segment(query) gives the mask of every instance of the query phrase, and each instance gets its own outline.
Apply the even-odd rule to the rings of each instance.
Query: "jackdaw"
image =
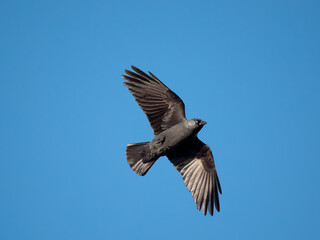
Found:
[[[208,212],[213,216],[214,204],[217,211],[220,211],[218,190],[221,195],[221,189],[212,153],[209,147],[197,138],[197,134],[207,122],[197,119],[187,120],[185,114],[185,106],[182,100],[153,74],[148,71],[149,75],[134,66],[131,66],[134,71],[125,70],[126,75],[121,76],[125,80],[124,84],[132,94],[139,105],[147,116],[153,130],[155,136],[153,140],[149,142],[136,143],[127,145],[126,152],[127,160],[132,170],[143,177],[160,156],[166,156],[171,162],[182,176],[185,184],[192,195],[199,211],[202,208],[204,216]]]

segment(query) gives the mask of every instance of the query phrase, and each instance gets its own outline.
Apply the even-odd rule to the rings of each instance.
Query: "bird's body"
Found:
[[[221,193],[221,189],[215,166],[210,148],[198,139],[197,134],[207,122],[197,119],[187,120],[185,116],[184,104],[180,98],[151,73],[146,74],[136,67],[131,66],[136,73],[126,70],[124,71],[130,76],[122,76],[126,82],[124,84],[131,92],[140,106],[146,114],[153,129],[155,137],[152,141],[132,144],[128,144],[126,151],[127,156],[127,160],[131,168],[139,175],[145,175],[158,158],[162,156],[167,156],[182,176],[186,185],[193,196],[199,210],[202,208],[205,216],[208,209],[211,216],[213,213],[213,208],[214,202],[218,212],[220,209],[218,191]]]
[[[163,156],[180,149],[183,145],[184,146],[187,141],[189,141],[196,136],[197,130],[203,126],[204,125],[198,126],[200,125],[193,124],[193,121],[190,121],[186,120],[186,121],[179,123],[168,129],[155,136],[155,137],[149,144],[150,149],[151,151],[159,156]]]

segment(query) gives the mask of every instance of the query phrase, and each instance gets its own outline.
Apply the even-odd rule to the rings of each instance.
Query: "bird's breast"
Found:
[[[188,129],[184,127],[184,124],[178,124],[162,132],[153,139],[150,146],[151,146],[151,150],[155,152],[161,156],[165,155],[169,152],[178,148],[179,148],[184,145],[185,142],[189,139],[192,134],[192,132],[188,130]]]

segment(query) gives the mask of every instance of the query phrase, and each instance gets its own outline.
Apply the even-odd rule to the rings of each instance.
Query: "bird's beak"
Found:
[[[204,125],[208,123],[205,121],[201,121],[201,125]]]

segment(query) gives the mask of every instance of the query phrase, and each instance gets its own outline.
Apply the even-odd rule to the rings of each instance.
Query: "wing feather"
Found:
[[[207,211],[209,198],[210,192],[209,188],[210,186],[210,177],[208,173],[207,174],[207,178],[205,182],[205,190],[203,200],[202,207],[203,205],[203,214],[206,215]]]
[[[221,189],[212,153],[209,147],[198,139],[199,138],[195,138],[191,141],[182,148],[175,152],[167,155],[170,160],[183,177],[184,182],[191,194],[197,206],[198,211],[202,209],[204,216],[208,211],[210,215],[213,215],[215,205],[216,210],[220,212],[218,189],[221,194]]]
[[[139,105],[146,114],[155,135],[157,135],[161,132],[181,122],[186,120],[185,113],[185,107],[183,101],[173,92],[156,77],[149,71],[149,75],[145,73],[139,69],[133,66],[131,66],[134,72],[129,70],[125,70],[126,75],[122,76],[125,81],[124,84],[127,87],[134,97]]]

